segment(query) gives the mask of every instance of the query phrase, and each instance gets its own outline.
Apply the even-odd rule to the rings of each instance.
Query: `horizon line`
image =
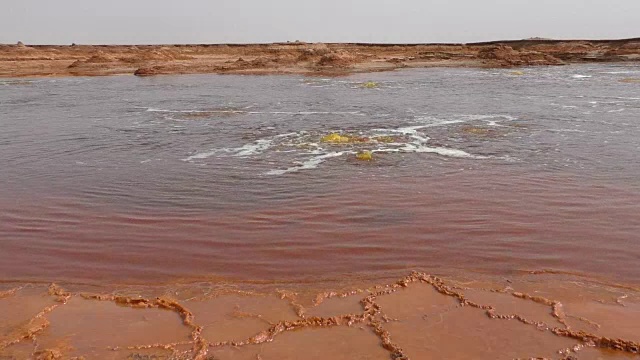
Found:
[[[573,42],[592,42],[596,43],[617,42],[631,42],[640,41],[640,37],[603,39],[568,39],[531,37],[523,39],[511,39],[495,40],[475,42],[430,42],[426,43],[414,42],[403,43],[379,42],[351,42],[347,41],[343,42],[309,42],[296,40],[292,41],[258,42],[251,43],[247,42],[211,43],[142,43],[134,44],[112,43],[73,43],[69,44],[51,43],[47,44],[43,43],[24,43],[20,41],[13,43],[0,43],[0,46],[16,46],[19,44],[32,47],[59,46],[95,46],[99,47],[118,46],[172,46],[176,47],[189,46],[241,46],[274,45],[295,45],[316,44],[339,45],[374,46],[428,46],[439,45],[443,46],[486,45],[505,43],[537,42],[544,43]]]

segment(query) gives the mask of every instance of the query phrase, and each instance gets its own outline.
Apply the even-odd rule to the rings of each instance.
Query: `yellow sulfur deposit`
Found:
[[[332,133],[327,135],[326,135],[321,138],[321,142],[328,143],[361,143],[368,142],[369,138],[357,136],[347,135],[348,134],[343,135],[336,133]]]
[[[356,153],[356,157],[357,159],[363,161],[372,161],[373,159],[373,153],[370,151],[364,151]]]
[[[350,142],[350,137],[341,135],[337,133],[331,133],[321,138],[321,142],[332,143],[346,143]]]
[[[509,74],[519,76],[525,75],[525,73],[521,71],[513,71]]]
[[[380,85],[379,84],[375,82],[370,81],[362,84],[362,87],[371,89],[372,88],[376,88]]]

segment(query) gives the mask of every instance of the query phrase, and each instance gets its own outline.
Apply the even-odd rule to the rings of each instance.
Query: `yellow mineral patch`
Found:
[[[368,142],[370,138],[349,135],[336,133],[331,133],[321,138],[321,142],[328,143],[359,143]]]
[[[373,153],[370,151],[364,151],[356,153],[356,157],[357,159],[363,161],[372,161],[373,159]]]
[[[625,83],[640,83],[640,78],[627,78],[620,80],[620,82]]]
[[[365,143],[370,141],[371,140],[367,137],[355,136],[349,136],[350,140],[349,142],[352,143]]]
[[[510,72],[511,75],[520,76],[526,75],[525,74],[525,73],[521,71],[514,71]]]
[[[331,133],[331,134],[324,136],[321,138],[321,142],[332,143],[345,143],[349,142],[350,138],[347,136],[343,136],[337,133]]]
[[[370,89],[374,88],[378,88],[379,86],[380,85],[376,82],[370,81],[362,84],[361,87]]]

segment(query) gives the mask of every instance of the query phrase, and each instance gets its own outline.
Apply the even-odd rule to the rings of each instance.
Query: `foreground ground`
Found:
[[[640,357],[640,292],[634,287],[610,284],[574,275],[542,271],[526,273],[508,278],[443,279],[418,272],[386,285],[367,284],[367,288],[348,286],[338,291],[299,288],[285,290],[274,285],[252,285],[255,290],[243,290],[239,285],[200,283],[156,287],[121,287],[116,291],[99,290],[86,285],[4,285],[0,292],[0,359],[263,359],[586,359],[631,359]]]
[[[382,71],[408,67],[510,67],[595,62],[640,62],[640,39],[604,41],[578,41],[528,40],[471,44],[391,45],[359,44],[288,43],[233,45],[95,46],[87,45],[56,46],[0,45],[0,77],[45,76],[93,76],[123,74],[141,75],[211,73],[256,74],[283,73],[313,75],[337,75],[358,72]]]

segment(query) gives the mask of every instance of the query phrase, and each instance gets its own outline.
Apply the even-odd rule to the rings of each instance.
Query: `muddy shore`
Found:
[[[640,38],[620,40],[576,40],[570,41],[548,40],[529,40],[493,42],[469,44],[346,44],[302,43],[191,45],[144,45],[132,46],[110,45],[82,45],[60,46],[38,45],[0,45],[0,77],[55,76],[97,76],[131,74],[142,76],[169,74],[274,74],[339,75],[360,72],[387,71],[402,68],[447,67],[466,67],[505,68],[544,65],[558,65],[595,62],[640,62]]]
[[[640,357],[640,294],[637,288],[605,283],[575,275],[542,271],[502,279],[481,277],[451,279],[415,272],[397,280],[369,281],[330,288],[268,284],[256,285],[195,283],[153,287],[121,286],[112,289],[70,284],[3,284],[0,288],[0,359],[7,359],[319,359],[426,359],[430,358],[463,359],[630,359]]]

